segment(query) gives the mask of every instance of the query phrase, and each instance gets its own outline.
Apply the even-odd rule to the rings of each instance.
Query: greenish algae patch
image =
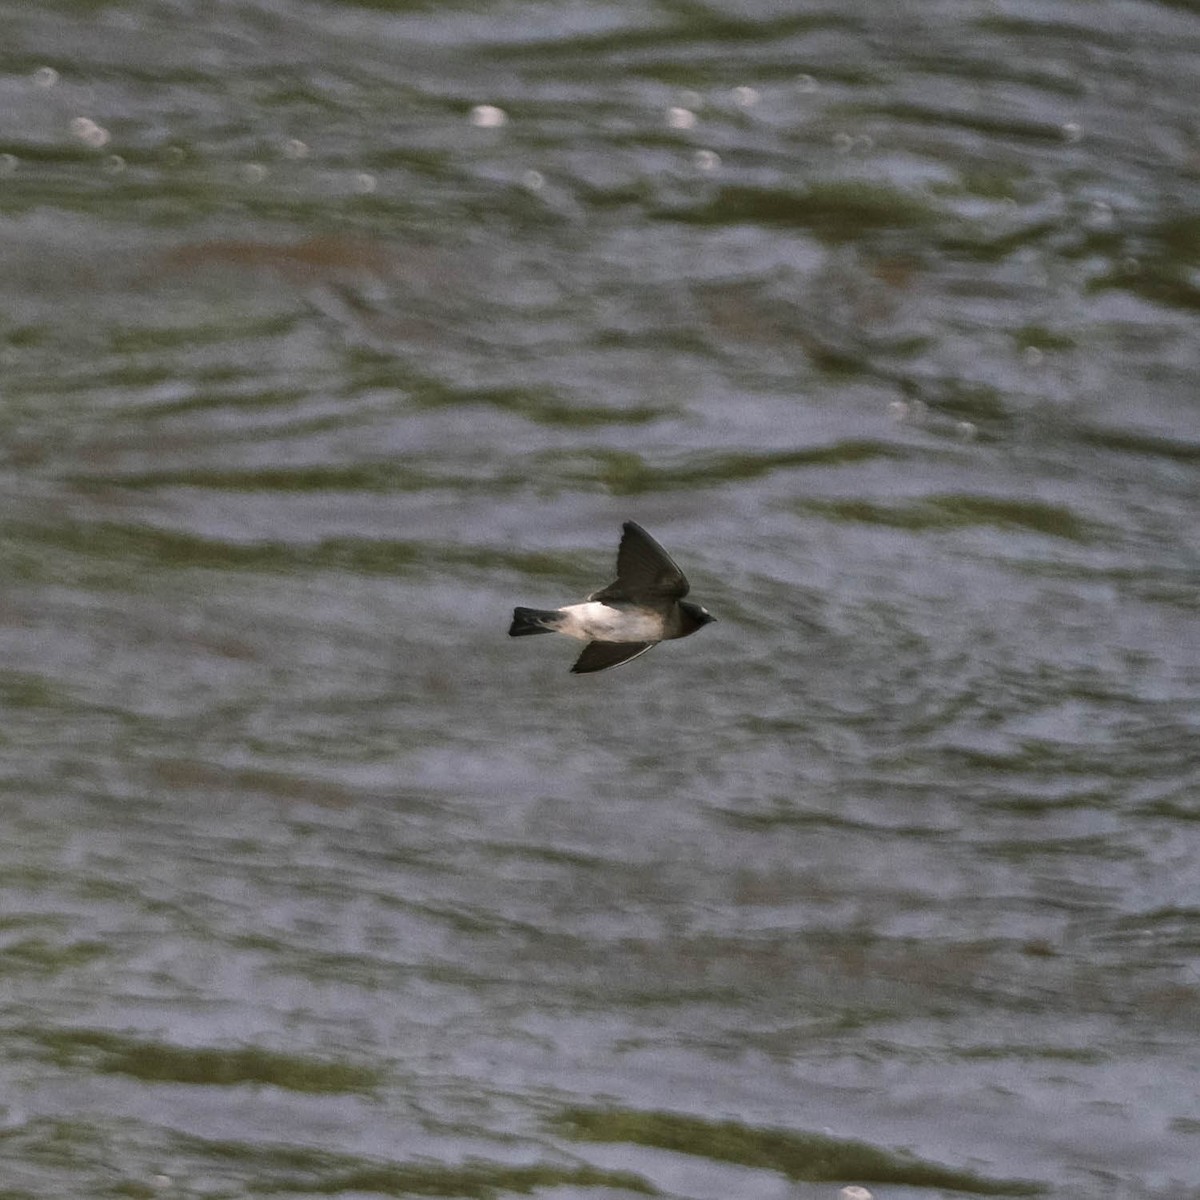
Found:
[[[92,941],[85,941],[58,943],[39,937],[31,937],[11,942],[0,954],[0,974],[21,972],[43,975],[53,974],[75,967],[82,966],[109,955],[110,951],[103,943]]]
[[[247,1084],[273,1086],[301,1093],[359,1093],[374,1090],[383,1081],[383,1073],[377,1069],[346,1063],[324,1061],[251,1047],[229,1049],[191,1048],[129,1038],[115,1033],[93,1030],[38,1031],[35,1035],[49,1057],[59,1064],[88,1068],[96,1072],[131,1076],[145,1081],[216,1086]]]
[[[940,530],[977,526],[1024,529],[1033,532],[1078,542],[1093,541],[1094,529],[1065,506],[1032,501],[950,494],[925,498],[911,503],[879,504],[861,500],[828,502],[822,501],[806,501],[800,506],[804,511],[836,520],[874,524],[915,531]]]
[[[12,709],[61,709],[69,706],[68,693],[63,689],[36,675],[20,672],[0,671],[0,705]]]
[[[266,1144],[177,1136],[174,1140],[179,1154],[202,1159],[216,1175],[235,1177],[239,1183],[238,1195],[357,1195],[462,1197],[468,1200],[489,1200],[493,1197],[524,1195],[556,1188],[600,1188],[648,1196],[661,1194],[641,1176],[625,1170],[608,1170],[578,1163],[539,1162],[516,1164],[473,1157],[453,1164],[424,1158],[413,1161],[388,1162],[363,1156],[282,1144]]]
[[[583,569],[575,555],[441,543],[337,537],[297,545],[279,541],[238,543],[207,538],[184,532],[110,522],[78,523],[28,529],[27,538],[57,552],[32,561],[24,576],[32,581],[42,578],[61,579],[69,569],[92,571],[91,585],[126,589],[145,579],[145,566],[167,570],[221,570],[284,574],[325,571],[392,577],[416,570],[444,569],[509,570],[529,576],[560,579]],[[32,702],[55,694],[27,687],[19,680],[12,685]],[[5,699],[4,682],[0,677],[0,700]]]
[[[143,526],[99,522],[92,524],[64,524],[39,531],[35,536],[44,546],[97,559],[113,561],[145,561],[161,567],[233,570],[292,571],[303,568],[348,570],[381,574],[395,574],[416,563],[427,551],[417,543],[334,537],[315,544],[291,545],[280,542],[235,543],[206,538],[192,534]]]
[[[1200,286],[1196,285],[1192,268],[1168,253],[1160,257],[1140,256],[1132,264],[1121,260],[1109,270],[1091,280],[1087,287],[1088,292],[1100,292],[1110,290],[1123,290],[1158,305],[1185,312],[1200,312]]]
[[[590,405],[544,390],[513,388],[490,388],[460,391],[426,386],[415,391],[410,400],[416,408],[458,408],[474,404],[511,414],[543,426],[587,429],[615,425],[642,425],[677,415],[676,411],[663,406],[640,406],[622,407]]]
[[[1078,437],[1084,444],[1097,447],[1104,450],[1189,464],[1200,463],[1200,442],[1190,442],[1154,435],[1119,429],[1097,429],[1080,430]]]
[[[1027,1181],[1001,1181],[919,1160],[913,1156],[885,1151],[867,1143],[808,1133],[756,1128],[734,1121],[713,1121],[681,1114],[613,1109],[600,1110],[576,1108],[563,1111],[554,1124],[570,1137],[593,1142],[624,1142],[693,1155],[752,1168],[776,1171],[793,1180],[811,1182],[853,1181],[951,1189],[981,1195],[1037,1195],[1045,1190],[1042,1185]]]
[[[859,237],[864,229],[905,228],[931,223],[936,211],[924,198],[902,190],[873,183],[847,180],[819,182],[798,190],[731,186],[723,188],[704,206],[666,215],[691,223],[706,225],[738,223],[808,229],[830,240]]]
[[[858,462],[900,458],[905,451],[886,443],[868,440],[852,440],[829,445],[782,451],[703,454],[672,463],[651,463],[635,452],[608,450],[591,452],[575,459],[582,462],[579,467],[562,469],[560,460],[546,458],[547,470],[561,470],[575,484],[598,482],[615,495],[634,495],[657,491],[720,485],[759,478],[780,470],[832,467]]]
[[[1074,349],[1077,343],[1075,338],[1069,334],[1060,332],[1041,325],[1029,324],[1014,332],[1014,342],[1020,349],[1034,349],[1049,352]]]
[[[253,1189],[259,1193],[280,1192],[325,1195],[340,1195],[346,1193],[370,1193],[400,1197],[415,1196],[462,1197],[471,1200],[489,1200],[496,1196],[523,1194],[559,1187],[612,1189],[652,1196],[661,1194],[639,1176],[626,1172],[608,1171],[587,1167],[568,1168],[552,1165],[515,1166],[471,1161],[457,1166],[428,1163],[385,1165],[363,1165],[316,1176],[307,1180],[284,1178],[268,1183],[258,1182]]]
[[[72,476],[69,481],[79,488],[112,487],[134,490],[149,490],[167,488],[202,488],[216,491],[298,493],[352,492],[375,494],[389,494],[422,491],[437,487],[457,487],[469,481],[415,470],[396,463],[358,463],[344,466],[312,465],[307,466],[242,469],[185,469],[152,471],[101,478],[85,475]]]

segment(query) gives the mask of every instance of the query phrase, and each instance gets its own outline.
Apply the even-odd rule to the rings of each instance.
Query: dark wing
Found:
[[[663,548],[643,529],[636,522],[628,521],[623,524],[623,535],[618,552],[617,579],[611,584],[589,596],[588,600],[679,600],[687,594],[689,587],[686,577]]]
[[[639,656],[658,643],[652,642],[618,643],[614,642],[592,641],[584,649],[571,669],[572,673],[587,673],[601,671],[621,664]]]

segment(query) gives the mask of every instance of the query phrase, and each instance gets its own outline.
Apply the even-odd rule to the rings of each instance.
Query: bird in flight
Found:
[[[690,588],[686,577],[663,548],[638,524],[627,520],[618,552],[616,581],[588,596],[583,602],[549,610],[515,607],[509,634],[513,637],[555,632],[587,643],[572,668],[573,673],[592,673],[614,667],[640,656],[661,641],[686,637],[715,619],[703,606],[684,600]]]

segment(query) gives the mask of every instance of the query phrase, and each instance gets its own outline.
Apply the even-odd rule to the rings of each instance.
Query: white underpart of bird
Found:
[[[654,613],[640,614],[627,608],[620,610],[598,601],[586,601],[578,604],[565,606],[557,610],[561,619],[555,631],[584,642],[593,640],[630,642],[657,641],[662,638],[664,630],[662,616]]]

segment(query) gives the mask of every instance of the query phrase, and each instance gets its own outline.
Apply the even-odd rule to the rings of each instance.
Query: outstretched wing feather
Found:
[[[591,673],[611,668],[632,660],[652,648],[656,642],[627,643],[592,641],[584,649],[571,669],[572,673]]]
[[[623,526],[623,534],[618,553],[617,580],[589,596],[588,600],[651,599],[681,599],[688,593],[689,585],[685,576],[666,551],[637,523],[628,520]]]

